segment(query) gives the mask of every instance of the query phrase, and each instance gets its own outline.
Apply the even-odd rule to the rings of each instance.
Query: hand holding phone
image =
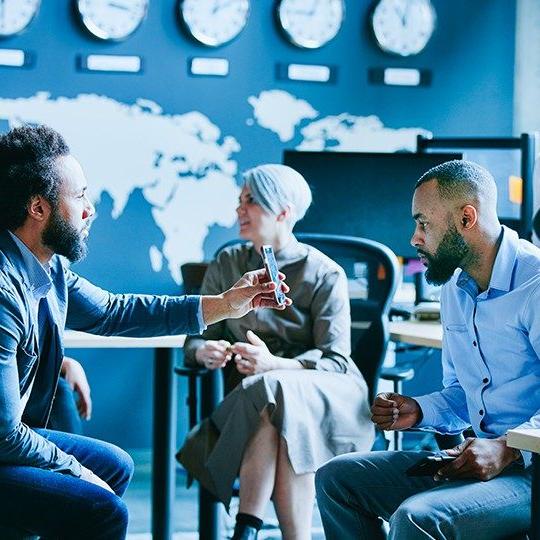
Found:
[[[425,457],[406,470],[407,476],[434,476],[439,470],[450,462],[456,459],[456,456],[452,456],[445,454],[438,455],[432,455]]]
[[[276,284],[276,288],[274,291],[276,302],[280,305],[285,305],[286,297],[281,288],[281,281],[279,278],[279,272],[272,245],[263,245],[261,248],[261,254],[266,271],[270,280]]]

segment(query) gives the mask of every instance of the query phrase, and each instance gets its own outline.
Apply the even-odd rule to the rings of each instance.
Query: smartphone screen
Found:
[[[276,300],[279,305],[283,305],[285,302],[285,295],[281,289],[281,282],[278,276],[279,272],[272,245],[263,245],[261,248],[261,253],[265,267],[267,273],[271,280],[276,284],[276,288],[274,292]]]

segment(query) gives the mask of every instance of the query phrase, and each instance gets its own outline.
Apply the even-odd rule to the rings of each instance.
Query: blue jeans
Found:
[[[76,395],[64,378],[60,377],[58,383],[49,420],[47,426],[51,430],[81,435],[83,431],[81,419],[77,408]]]
[[[102,488],[73,476],[27,466],[0,465],[0,523],[5,526],[48,538],[87,540],[122,540],[126,536],[128,517],[126,505],[120,498],[126,490],[133,472],[133,461],[127,453],[114,445],[85,437],[42,429],[35,430],[74,457],[108,484],[114,490],[114,494]]]
[[[408,477],[404,471],[430,452],[383,452],[345,454],[333,459],[323,466],[316,474],[317,498],[327,540],[380,540],[386,538],[380,517],[390,524],[389,538],[393,540],[421,540],[425,539],[446,540],[493,540],[524,532],[530,525],[531,481],[531,471],[518,464],[511,465],[495,478],[486,482],[470,480],[435,482],[432,477]]]

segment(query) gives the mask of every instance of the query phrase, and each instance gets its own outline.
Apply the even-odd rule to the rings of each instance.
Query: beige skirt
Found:
[[[346,374],[317,370],[276,370],[246,378],[226,397],[209,418],[203,421],[189,433],[183,446],[177,454],[177,458],[187,471],[228,508],[234,482],[238,475],[244,451],[248,442],[259,426],[261,413],[267,407],[271,422],[287,443],[288,455],[293,470],[298,474],[314,472],[329,459],[343,453],[370,450],[374,439],[374,428],[370,418],[366,384],[358,374]]]

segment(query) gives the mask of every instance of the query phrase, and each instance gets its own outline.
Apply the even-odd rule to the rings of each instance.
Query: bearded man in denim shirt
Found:
[[[87,197],[86,179],[78,162],[71,154],[63,137],[49,127],[16,127],[0,138],[0,501],[0,524],[46,537],[111,540],[124,539],[127,527],[127,510],[120,497],[127,487],[133,470],[132,458],[113,445],[83,437],[47,430],[46,427],[63,358],[62,338],[65,327],[101,335],[146,336],[200,333],[210,324],[226,318],[241,317],[255,307],[285,308],[274,301],[274,283],[269,283],[264,270],[247,273],[229,290],[215,296],[184,296],[114,295],[93,285],[70,270],[60,255],[74,262],[86,254],[86,241],[94,209]]]
[[[431,452],[375,452],[368,454],[351,454],[331,460],[317,474],[317,494],[327,540],[367,539],[378,540],[385,537],[380,518],[390,522],[389,538],[397,540],[444,539],[493,539],[523,533],[530,525],[531,454],[511,449],[506,443],[506,432],[513,427],[540,427],[540,250],[500,224],[497,215],[497,192],[493,177],[482,167],[468,161],[450,161],[432,169],[417,181],[412,208],[416,228],[411,241],[427,268],[426,277],[431,283],[444,284],[441,296],[443,387],[441,391],[415,398],[389,393],[378,395],[372,407],[372,419],[382,430],[399,430],[413,427],[433,429],[441,433],[456,434],[471,426],[475,435],[447,453],[455,457],[454,461],[439,469],[433,477],[408,477],[404,471]]]

